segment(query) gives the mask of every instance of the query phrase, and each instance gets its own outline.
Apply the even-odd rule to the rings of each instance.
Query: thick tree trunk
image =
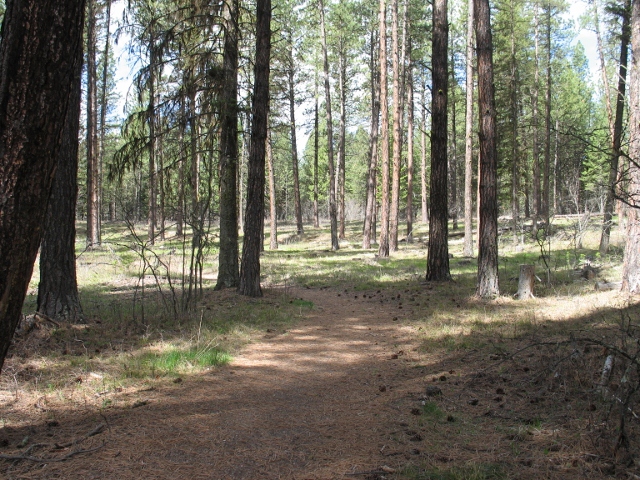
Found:
[[[389,228],[390,200],[389,195],[390,191],[389,164],[389,130],[388,107],[387,63],[386,0],[380,0],[379,5],[379,39],[380,45],[379,49],[380,81],[381,130],[380,132],[381,140],[381,154],[382,176],[381,181],[382,185],[381,194],[381,221],[378,254],[381,257],[389,257]]]
[[[1,369],[18,322],[37,253],[42,238],[47,204],[61,146],[62,134],[79,66],[82,61],[82,38],[85,2],[46,2],[31,0],[15,0],[8,3],[2,26],[2,41],[0,45],[0,365]]]
[[[612,140],[612,148],[610,162],[610,169],[604,208],[604,215],[600,243],[599,248],[599,252],[604,255],[608,252],[614,207],[614,202],[618,172],[619,159],[621,155],[621,145],[625,96],[627,67],[628,59],[630,0],[627,0],[624,5],[622,22],[621,43],[619,62],[618,86],[616,94],[616,108]]]
[[[321,37],[322,42],[323,60],[324,79],[327,134],[327,141],[329,176],[329,212],[331,228],[331,248],[335,251],[339,250],[336,191],[334,154],[333,135],[332,109],[331,102],[331,91],[329,73],[329,66],[325,20],[324,4],[322,0],[319,2]]]
[[[76,270],[75,245],[76,234],[75,223],[75,215],[78,192],[78,133],[80,122],[81,88],[81,76],[82,62],[78,60],[63,131],[61,148],[58,153],[57,167],[54,178],[48,205],[39,259],[40,281],[38,286],[37,311],[55,320],[81,323],[84,319],[78,293]]]
[[[463,256],[468,257],[473,257],[473,130],[473,92],[474,88],[473,75],[473,50],[473,0],[468,0],[466,60],[466,104],[465,127],[465,172],[464,209],[464,229],[465,231],[463,249]]]
[[[274,170],[271,140],[271,131],[269,130],[267,135],[266,146],[266,157],[269,180],[269,194],[270,216],[270,250],[278,250],[277,229],[277,219],[276,196],[275,175]]]
[[[238,287],[239,275],[238,254],[239,250],[238,233],[237,188],[238,158],[238,107],[237,102],[238,80],[238,24],[239,6],[237,0],[233,0],[225,3],[226,9],[224,16],[225,28],[225,35],[223,61],[224,75],[224,87],[222,95],[220,161],[220,243],[218,277],[215,289],[230,288]]]
[[[271,0],[258,0],[256,6],[257,10],[256,21],[256,56],[254,70],[254,90],[252,111],[253,115],[248,177],[248,192],[245,219],[245,233],[242,252],[242,259],[238,292],[243,295],[254,297],[263,296],[260,284],[260,253],[263,235],[265,172],[265,155],[269,101],[270,54],[271,48]]]
[[[448,66],[448,31],[447,0],[434,0],[433,13],[433,29],[432,52],[433,74],[432,99],[431,154],[431,158],[429,234],[426,281],[445,281],[450,280],[448,244],[448,169],[447,146],[448,138],[447,134]]]
[[[474,9],[478,62],[478,100],[480,119],[479,137],[480,141],[479,210],[479,235],[478,278],[477,295],[483,298],[493,297],[499,295],[498,263],[497,190],[496,113],[495,109],[493,75],[493,61],[492,57],[493,47],[490,20],[489,0],[475,0]]]
[[[87,176],[87,245],[91,247],[100,245],[100,221],[99,174],[97,120],[97,64],[96,47],[97,43],[96,20],[97,15],[96,8],[96,0],[88,0],[87,23],[87,67],[86,132]]]
[[[629,84],[630,102],[629,100],[630,128],[629,135],[630,139],[629,150],[630,162],[628,172],[628,187],[629,203],[632,208],[628,208],[628,213],[622,279],[622,291],[636,294],[640,292],[640,0],[633,0],[631,18],[631,64]]]
[[[363,248],[367,249],[371,248],[371,239],[375,237],[376,184],[377,178],[378,142],[378,137],[380,109],[380,82],[379,73],[376,63],[376,48],[375,33],[372,29],[370,37],[370,64],[371,86],[371,111],[372,111],[369,141],[369,167],[367,181],[367,193],[363,234]]]

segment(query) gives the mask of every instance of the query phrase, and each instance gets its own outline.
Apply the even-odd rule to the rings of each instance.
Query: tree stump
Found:
[[[520,265],[520,270],[518,288],[517,297],[522,300],[523,299],[534,298],[534,293],[535,269],[535,265]]]

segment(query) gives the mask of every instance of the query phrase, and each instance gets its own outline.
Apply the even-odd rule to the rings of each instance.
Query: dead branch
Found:
[[[105,443],[103,442],[102,444],[94,448],[77,450],[71,452],[61,457],[44,458],[34,457],[26,455],[0,455],[0,459],[18,461],[22,460],[26,460],[38,463],[46,463],[59,462],[64,461],[74,456],[79,454],[90,453],[98,450],[104,447]]]
[[[70,446],[76,445],[91,437],[96,435],[102,432],[106,426],[103,422],[97,426],[92,430],[84,436],[74,441],[61,444],[55,443],[54,448],[58,449],[62,449],[72,447]]]

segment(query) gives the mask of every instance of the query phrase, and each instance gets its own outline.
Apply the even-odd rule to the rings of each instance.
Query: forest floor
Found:
[[[250,342],[236,348],[232,360],[224,365],[186,373],[131,375],[126,381],[104,380],[109,364],[97,362],[117,342],[132,342],[123,322],[117,336],[112,326],[96,315],[83,326],[52,327],[44,325],[16,344],[0,381],[0,478],[15,479],[315,479],[517,479],[640,478],[634,396],[626,393],[620,369],[637,385],[637,374],[619,360],[606,393],[595,387],[610,346],[634,348],[627,340],[639,311],[638,302],[614,291],[600,292],[584,287],[524,301],[505,296],[489,301],[477,300],[462,276],[452,283],[435,284],[409,276],[385,283],[309,280],[267,286],[263,299],[245,299],[232,292],[205,290],[197,336],[209,312],[258,311],[268,310],[293,312],[291,322],[266,324],[252,332]],[[158,332],[144,344],[153,349],[153,337],[167,343],[168,329]],[[362,251],[351,251],[341,262],[362,261]],[[57,362],[68,357],[84,358],[67,369]],[[312,253],[309,260],[320,269],[324,253]],[[58,384],[46,378],[65,377]],[[615,398],[628,402],[621,409]],[[96,338],[109,339],[98,346]],[[286,255],[275,264],[283,266]]]

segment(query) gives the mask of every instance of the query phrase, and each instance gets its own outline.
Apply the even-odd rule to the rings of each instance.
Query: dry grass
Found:
[[[573,268],[586,256],[594,256],[601,278],[615,280],[621,270],[619,249],[607,258],[595,257],[595,232],[585,238],[585,249],[577,250],[559,233],[552,241],[550,285],[537,283],[535,300],[515,301],[518,265],[535,262],[540,276],[539,247],[531,242],[516,250],[506,237],[501,244],[500,281],[504,296],[487,302],[474,297],[475,263],[461,257],[460,239],[451,238],[453,283],[429,284],[423,281],[426,258],[423,226],[415,230],[416,243],[406,244],[388,260],[360,248],[359,225],[351,226],[339,252],[328,251],[328,231],[309,229],[300,237],[285,227],[281,233],[279,251],[265,252],[262,262],[266,295],[261,300],[241,298],[229,291],[213,292],[216,259],[214,248],[206,259],[204,296],[193,310],[177,316],[164,306],[157,291],[147,290],[144,317],[133,301],[140,265],[124,244],[121,230],[113,229],[112,247],[82,254],[78,269],[87,324],[55,327],[43,323],[26,337],[17,339],[0,381],[1,422],[0,454],[46,456],[78,452],[64,462],[44,464],[27,461],[0,462],[0,470],[9,478],[275,478],[343,478],[346,473],[364,472],[361,478],[456,479],[513,478],[628,478],[639,473],[635,462],[638,452],[635,395],[625,411],[616,400],[629,391],[622,379],[638,383],[621,360],[615,366],[608,394],[596,388],[607,352],[599,343],[633,349],[626,335],[639,312],[637,299],[593,290],[593,281],[580,280]],[[157,250],[174,266],[176,241],[168,241]],[[621,412],[625,412],[628,448],[618,448]],[[92,437],[82,437],[101,422],[110,428]],[[59,451],[52,445],[74,438],[83,440]]]

